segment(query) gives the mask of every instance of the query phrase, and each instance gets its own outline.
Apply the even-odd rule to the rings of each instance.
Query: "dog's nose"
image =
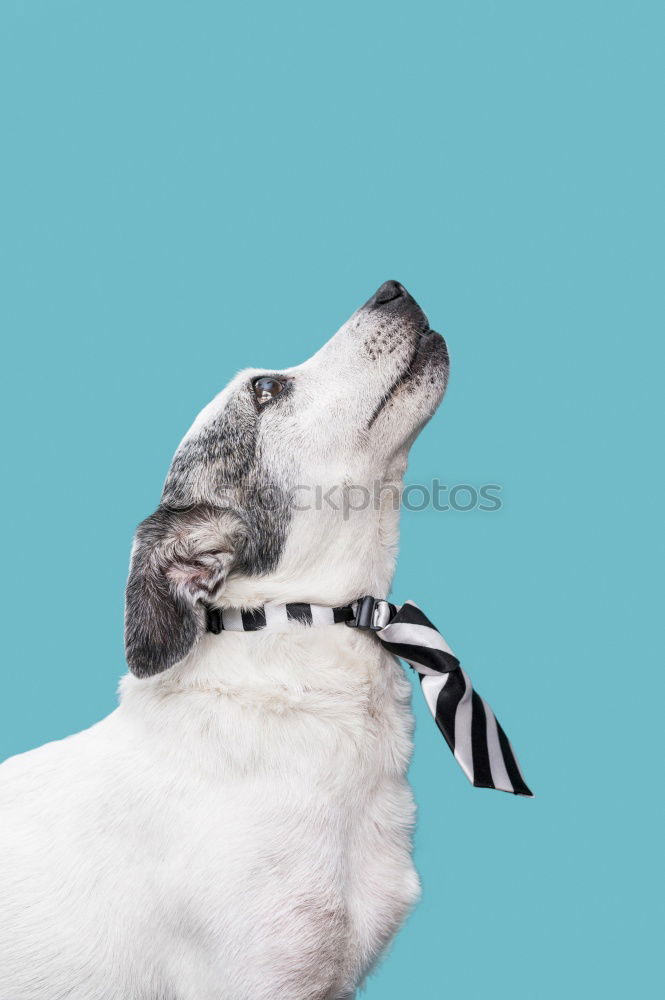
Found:
[[[398,281],[390,280],[383,283],[376,292],[371,301],[372,305],[381,305],[402,297],[408,297],[408,293],[404,287]]]

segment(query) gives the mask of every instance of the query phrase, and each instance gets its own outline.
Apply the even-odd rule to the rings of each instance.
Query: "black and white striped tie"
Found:
[[[392,615],[387,625],[375,631],[377,636],[386,649],[407,662],[418,673],[423,693],[430,711],[456,759],[469,780],[475,787],[492,788],[524,796],[533,794],[526,784],[511,745],[488,703],[473,689],[470,679],[440,633],[419,608],[409,600]]]
[[[476,787],[491,788],[525,796],[533,795],[526,784],[511,745],[488,703],[473,689],[470,679],[440,633],[419,608],[410,600],[400,607],[379,599],[365,597],[349,606],[332,607],[303,603],[269,604],[247,611],[236,609],[207,609],[207,629],[215,634],[225,631],[285,631],[292,627],[344,624],[372,631],[387,650],[404,660],[418,673],[422,691],[429,709],[457,761],[471,783]]]

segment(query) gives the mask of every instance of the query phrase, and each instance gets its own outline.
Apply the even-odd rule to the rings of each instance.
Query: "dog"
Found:
[[[243,370],[198,416],[175,453],[158,508],[136,529],[126,593],[126,653],[130,672],[121,680],[119,708],[86,731],[14,757],[0,767],[0,796],[5,811],[0,843],[0,999],[18,1000],[349,1000],[375,965],[420,895],[411,855],[414,806],[406,775],[412,748],[411,688],[401,665],[371,634],[339,623],[312,628],[296,623],[286,632],[211,632],[205,627],[210,609],[252,609],[271,601],[343,606],[367,594],[388,595],[397,552],[400,491],[410,446],[443,398],[450,367],[446,345],[404,286],[389,280],[305,364],[285,370]]]

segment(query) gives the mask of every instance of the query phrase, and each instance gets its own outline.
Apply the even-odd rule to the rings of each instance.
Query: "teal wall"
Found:
[[[408,480],[502,485],[501,511],[406,513],[395,595],[425,604],[510,732],[537,798],[529,802],[468,787],[419,702],[413,780],[419,805],[416,853],[425,896],[366,992],[370,1000],[623,998],[655,996],[662,920],[656,879],[661,853],[655,797],[661,793],[662,537],[657,527],[663,494],[656,408],[663,378],[662,267],[663,262],[662,3],[449,1],[445,2],[225,3],[200,0],[4,0],[0,9],[1,191],[0,319],[3,335],[3,614],[2,750],[8,755],[87,726],[112,709],[121,672],[123,587],[133,526],[154,508],[172,451],[195,413],[241,366],[287,366],[303,360],[387,277],[404,281],[448,339],[454,367],[447,401],[415,446]]]

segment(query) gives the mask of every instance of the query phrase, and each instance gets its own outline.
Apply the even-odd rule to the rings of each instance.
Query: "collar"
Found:
[[[387,625],[397,610],[397,606],[383,599],[365,596],[347,605],[334,607],[302,602],[281,603],[269,602],[249,610],[234,608],[217,609],[207,607],[206,612],[206,630],[216,635],[223,631],[251,632],[260,631],[284,632],[300,625],[311,627],[343,623],[362,630],[378,631]]]
[[[216,634],[226,631],[251,632],[263,631],[284,632],[293,627],[344,624],[358,629],[372,631],[385,649],[408,663],[417,673],[428,708],[459,765],[474,786],[496,789],[523,796],[533,795],[525,782],[512,746],[489,705],[473,688],[471,681],[441,634],[416,604],[409,601],[399,607],[383,599],[366,596],[345,606],[331,607],[305,603],[267,603],[251,610],[231,609],[207,609],[207,630]]]

